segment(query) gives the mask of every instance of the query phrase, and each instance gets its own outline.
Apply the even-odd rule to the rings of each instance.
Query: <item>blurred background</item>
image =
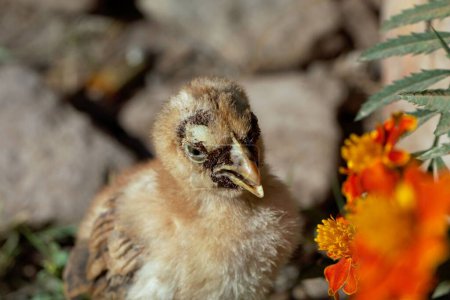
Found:
[[[379,20],[421,1],[341,0],[233,0],[221,1],[199,0],[76,0],[0,0],[0,299],[62,299],[61,273],[79,221],[95,193],[113,176],[128,166],[153,157],[152,142],[149,135],[152,122],[162,103],[182,85],[196,76],[214,75],[225,76],[238,81],[246,88],[254,111],[259,118],[267,149],[267,160],[274,172],[289,184],[302,210],[305,221],[304,242],[289,266],[284,269],[274,288],[271,299],[327,299],[327,286],[322,277],[324,258],[317,253],[313,242],[314,228],[321,218],[336,213],[339,201],[339,148],[344,136],[362,131],[362,124],[352,121],[362,102],[381,87],[382,81],[390,81],[424,65],[407,63],[407,70],[397,61],[382,69],[378,63],[366,64],[358,62],[359,53],[380,40]]]

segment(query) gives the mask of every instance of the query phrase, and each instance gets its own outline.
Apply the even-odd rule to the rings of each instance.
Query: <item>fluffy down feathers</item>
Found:
[[[80,227],[77,241],[64,274],[66,297],[75,300],[84,293],[95,299],[262,299],[268,292],[280,266],[286,262],[298,244],[299,236],[298,214],[287,188],[269,173],[264,163],[263,148],[256,117],[252,114],[244,91],[235,83],[221,79],[199,79],[193,81],[167,102],[156,122],[153,133],[158,159],[134,168],[121,176],[95,198]],[[260,199],[248,192],[260,185],[264,187],[264,198]]]

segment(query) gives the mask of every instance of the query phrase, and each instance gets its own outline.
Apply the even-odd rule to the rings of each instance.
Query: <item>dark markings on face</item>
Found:
[[[260,136],[260,129],[258,125],[258,120],[256,116],[252,113],[251,114],[251,122],[250,129],[243,141],[244,144],[247,145],[254,145],[257,141]]]
[[[218,187],[234,189],[238,189],[238,186],[233,183],[228,177],[224,176],[219,176],[213,173],[214,167],[220,165],[232,165],[231,156],[231,145],[226,145],[228,146],[223,146],[212,151],[207,155],[207,160],[203,164],[203,166],[211,171],[211,178],[213,182],[217,183]]]
[[[208,112],[204,111],[200,111],[195,114],[189,117],[181,122],[177,129],[177,135],[180,141],[185,137],[186,133],[186,128],[187,124],[198,125],[202,125],[206,126],[210,123],[211,119],[211,115]]]
[[[208,152],[206,148],[203,144],[202,142],[196,142],[192,144],[192,147],[198,150],[202,153],[207,154]]]
[[[203,165],[204,168],[210,170],[211,174],[211,180],[216,183],[218,187],[233,189],[238,189],[239,187],[235,184],[226,176],[220,176],[213,173],[214,167],[221,165],[232,165],[231,156],[231,146],[229,145],[220,147],[208,153],[202,142],[197,142],[191,145],[203,153],[207,153],[207,158]],[[257,117],[252,112],[251,114],[250,129],[245,138],[241,141],[249,150],[252,156],[252,158],[259,166],[259,159],[258,150],[255,144],[258,140],[260,136],[260,130]],[[186,137],[186,128],[187,124],[208,126],[211,121],[211,116],[208,112],[200,111],[181,122],[177,129],[177,133],[180,143]]]
[[[260,136],[260,129],[258,125],[258,120],[256,116],[252,113],[251,114],[251,124],[250,129],[246,137],[242,140],[243,144],[247,147],[252,156],[252,158],[256,163],[258,167],[259,165],[259,157],[258,148],[256,147],[256,143],[258,140]]]

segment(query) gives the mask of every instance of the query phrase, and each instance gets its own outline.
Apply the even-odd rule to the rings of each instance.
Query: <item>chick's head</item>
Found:
[[[153,134],[156,152],[165,167],[178,182],[182,186],[190,190],[209,193],[218,193],[232,197],[247,191],[258,197],[264,196],[261,180],[260,169],[263,159],[262,144],[257,118],[251,111],[247,97],[243,89],[234,82],[217,78],[200,78],[194,80],[183,88],[165,104],[155,123]]]

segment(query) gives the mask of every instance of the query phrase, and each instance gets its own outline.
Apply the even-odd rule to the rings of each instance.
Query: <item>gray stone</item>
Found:
[[[370,2],[359,0],[344,0],[341,5],[343,16],[342,18],[344,27],[351,35],[357,49],[365,49],[372,46],[379,41],[379,21],[375,13],[370,7]]]
[[[335,165],[338,152],[337,144],[340,136],[339,127],[336,120],[337,108],[344,96],[344,89],[341,84],[322,68],[318,67],[307,75],[291,74],[251,77],[241,81],[248,93],[253,109],[259,119],[266,146],[266,160],[276,174],[290,185],[295,196],[302,207],[309,207],[317,201],[324,200],[332,179],[337,170]],[[163,102],[178,89],[181,84],[165,83],[154,81],[124,108],[121,120],[126,128],[151,144],[150,137],[150,131],[153,121]]]
[[[127,130],[146,142],[149,148],[154,149],[151,141],[151,130],[157,114],[160,110],[164,102],[171,96],[177,92],[177,88],[182,84],[173,84],[163,83],[158,80],[149,80],[144,90],[142,90],[131,100],[123,108],[120,117],[121,122]]]
[[[1,0],[0,21],[0,46],[10,52],[13,59],[20,60],[40,66],[44,66],[50,63],[52,58],[58,53],[58,47],[61,45],[60,40],[64,38],[64,34],[67,28],[64,24],[64,18],[67,23],[71,23],[72,17],[68,17],[58,16],[54,13],[46,10],[37,10],[31,6],[23,5],[12,0]]]
[[[0,11],[0,46],[11,52],[13,58],[27,64],[47,68],[52,66],[55,61],[68,54],[72,49],[76,49],[84,58],[83,65],[90,65],[94,63],[99,54],[105,56],[109,45],[107,41],[113,39],[122,31],[120,25],[107,18],[99,16],[81,16],[70,14],[62,14],[51,10],[37,9],[29,5],[23,5],[19,2],[8,0],[0,0],[4,2]],[[93,46],[94,42],[98,43]]]
[[[328,284],[324,277],[314,278],[302,280],[300,284],[294,288],[293,293],[294,298],[299,300],[306,299],[329,299],[328,292]]]
[[[336,161],[338,154],[338,144],[340,136],[339,126],[336,119],[338,105],[343,100],[344,90],[340,83],[334,79],[324,70],[318,70],[307,75],[291,74],[264,76],[249,79],[242,82],[248,93],[253,109],[258,117],[266,148],[266,161],[272,168],[275,174],[288,183],[299,204],[305,208],[310,206],[324,199],[333,179],[336,173]]]
[[[15,0],[13,1],[21,5],[27,5],[35,9],[48,10],[54,10],[59,12],[72,13],[76,13],[85,12],[93,8],[97,1],[95,0],[80,0],[72,1],[50,0],[38,0],[40,1],[32,0]],[[0,6],[3,2],[11,0],[0,0]]]
[[[23,222],[34,225],[52,221],[64,223],[74,222],[80,219],[95,193],[104,183],[108,176],[120,168],[131,163],[132,159],[119,145],[94,129],[87,118],[56,98],[55,94],[48,89],[32,71],[18,66],[7,65],[0,68],[0,139],[1,143],[0,166],[0,230],[4,230],[18,222]]]
[[[180,36],[189,36],[205,46],[218,52],[232,64],[248,70],[289,68],[307,60],[317,40],[334,31],[339,24],[340,18],[339,10],[336,3],[331,0],[281,0],[277,1],[267,0],[255,0],[243,1],[237,0],[219,1],[197,0],[192,1],[172,0],[139,0],[138,4],[142,12],[148,15],[150,19],[155,19],[160,23],[180,33]]]
[[[158,44],[155,37],[158,31],[148,21],[136,22],[127,26],[110,18],[92,15],[81,15],[62,13],[53,10],[35,9],[29,5],[25,5],[21,2],[6,1],[0,12],[0,61],[17,61],[43,70],[46,81],[53,89],[63,94],[69,94],[83,87],[91,88],[90,84],[100,82],[109,92],[111,84],[114,88],[125,81],[141,68],[147,51],[153,44]]]

